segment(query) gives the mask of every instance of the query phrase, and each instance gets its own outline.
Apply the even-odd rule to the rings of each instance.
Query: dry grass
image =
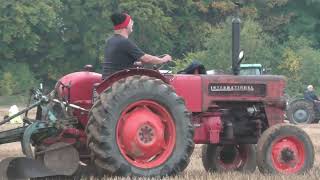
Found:
[[[269,176],[263,175],[257,170],[252,174],[235,173],[215,174],[207,173],[204,169],[202,165],[201,158],[201,145],[197,145],[191,159],[191,161],[187,169],[182,173],[178,176],[165,178],[163,179],[171,179],[175,180],[182,179],[194,179],[205,180],[209,179],[220,180],[288,180],[286,179],[295,180],[320,180],[320,123],[315,125],[310,125],[300,126],[311,136],[312,140],[315,147],[316,157],[315,165],[313,169],[310,173],[303,175],[288,176],[280,175],[275,175]],[[20,145],[19,143],[11,143],[9,144],[0,145],[0,160],[7,157],[12,156],[22,156]],[[4,115],[7,111],[7,108],[0,108],[0,119],[2,119]],[[17,125],[10,124],[5,127],[0,127],[0,131],[4,130],[4,128],[12,128]],[[124,178],[114,177],[113,180],[128,180],[131,178]],[[143,177],[138,179],[144,179]]]

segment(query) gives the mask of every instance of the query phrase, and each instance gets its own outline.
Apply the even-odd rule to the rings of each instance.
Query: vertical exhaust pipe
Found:
[[[239,75],[240,69],[239,59],[240,47],[240,28],[241,20],[239,16],[240,10],[240,3],[236,3],[235,1],[235,5],[237,6],[236,15],[232,20],[232,70],[234,75]]]

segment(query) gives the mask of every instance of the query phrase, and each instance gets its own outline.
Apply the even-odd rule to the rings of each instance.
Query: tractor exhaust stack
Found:
[[[240,3],[236,3],[235,1],[235,5],[237,6],[236,15],[232,20],[232,71],[234,75],[239,75],[240,69],[239,55],[240,51],[240,28],[241,20],[239,16],[240,10]]]

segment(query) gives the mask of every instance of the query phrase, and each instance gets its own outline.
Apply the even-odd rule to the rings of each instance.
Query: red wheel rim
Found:
[[[247,153],[248,153],[246,148],[244,148],[238,145],[234,146],[229,146],[229,148],[233,148],[232,152],[228,154],[224,148],[228,148],[228,146],[225,146],[219,147],[217,154],[218,161],[221,167],[225,170],[235,170],[239,168],[244,165],[247,161],[248,156]]]
[[[121,153],[126,160],[133,165],[140,168],[154,168],[164,163],[171,155],[174,149],[176,141],[176,132],[174,120],[169,112],[161,105],[151,100],[142,100],[131,104],[125,108],[122,112],[118,121],[116,132],[117,144]]]
[[[296,173],[301,170],[304,164],[305,160],[305,150],[303,142],[296,138],[297,137],[290,137],[280,138],[273,143],[272,148],[272,153],[271,158],[273,163],[276,170],[282,173],[288,174],[292,174]]]

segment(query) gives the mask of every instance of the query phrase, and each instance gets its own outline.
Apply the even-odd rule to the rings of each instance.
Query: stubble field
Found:
[[[186,170],[178,176],[167,178],[170,179],[201,179],[205,180],[209,179],[222,180],[280,180],[320,180],[320,124],[316,124],[314,125],[307,125],[301,126],[310,136],[315,147],[316,158],[314,167],[310,173],[303,175],[290,176],[280,175],[275,175],[269,176],[263,175],[257,170],[252,174],[235,173],[215,174],[207,173],[204,169],[202,165],[201,158],[201,145],[197,145],[191,158],[191,162]],[[19,143],[11,143],[9,144],[0,145],[0,160],[12,156],[22,156],[20,145]],[[2,120],[4,116],[8,111],[8,107],[0,107],[0,120]],[[4,126],[0,127],[0,131],[1,131],[15,127],[16,125],[9,124]],[[119,178],[115,177],[112,179],[130,179],[128,178]]]

